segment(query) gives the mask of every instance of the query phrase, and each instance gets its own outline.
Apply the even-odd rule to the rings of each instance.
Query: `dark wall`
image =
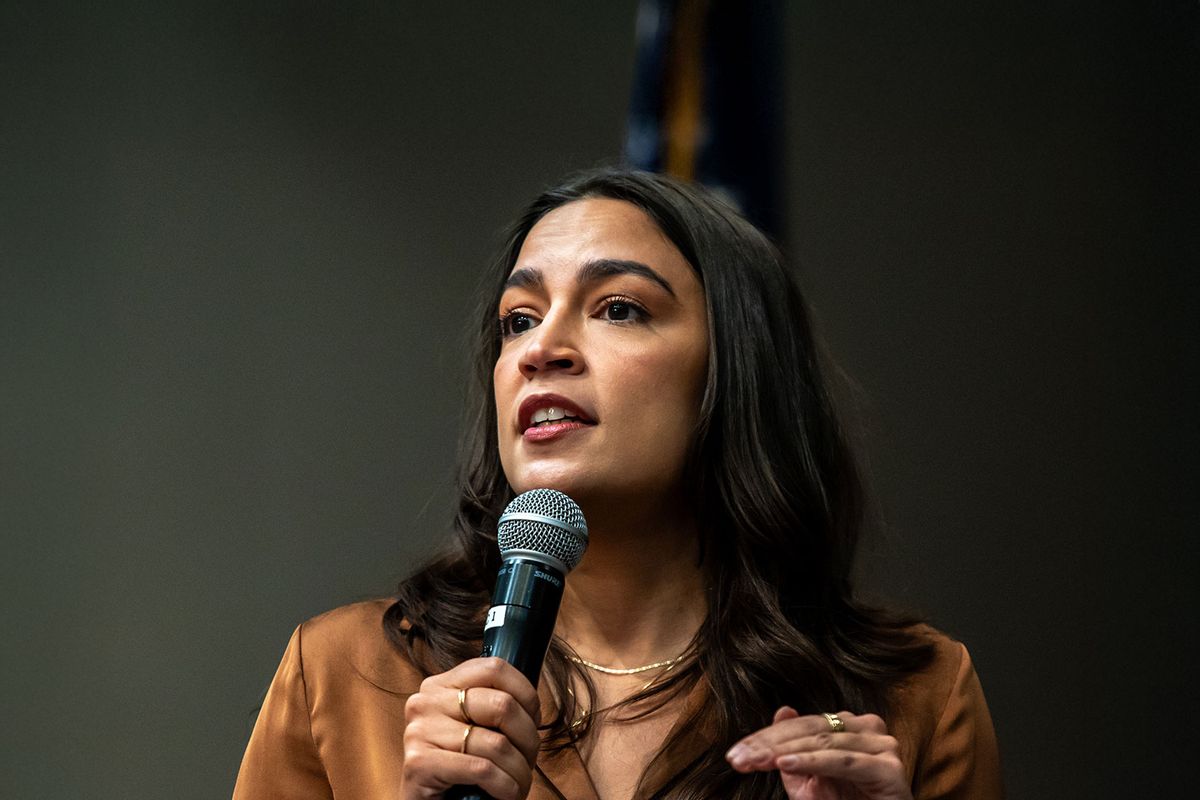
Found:
[[[966,3],[802,4],[793,13],[790,87],[794,250],[835,352],[859,384],[863,418],[888,534],[873,546],[868,571],[891,597],[903,597],[969,644],[987,691],[1000,736],[1011,797],[1119,797],[1184,794],[1180,760],[1198,742],[1194,731],[1159,738],[1134,732],[1140,708],[1195,716],[1197,692],[1183,678],[1197,603],[1197,384],[1197,100],[1197,4],[1059,4]]]
[[[461,333],[476,275],[513,210],[564,172],[618,156],[632,67],[634,1],[617,4],[476,4],[433,12],[424,4],[143,4],[99,9],[7,4],[0,15],[0,453],[2,782],[12,797],[218,798],[229,792],[257,704],[294,624],[328,607],[387,591],[444,530],[462,373]],[[921,610],[972,647],[1000,730],[1011,796],[1115,797],[1181,788],[1177,754],[1193,743],[1194,692],[1182,680],[1196,591],[1195,254],[1196,15],[1193,2],[1115,7],[922,2],[897,4],[792,3],[788,12],[790,247],[837,358],[853,377],[887,533],[870,546],[864,572],[874,590]]]

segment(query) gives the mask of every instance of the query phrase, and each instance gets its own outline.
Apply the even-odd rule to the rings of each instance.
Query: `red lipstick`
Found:
[[[580,428],[595,425],[594,416],[573,401],[561,395],[546,393],[540,393],[526,398],[520,405],[518,415],[518,427],[526,441],[543,441],[555,438]],[[561,409],[566,416],[561,419],[534,424],[533,417],[536,412],[551,408]]]
[[[522,436],[526,441],[539,442],[553,439],[566,434],[570,431],[590,426],[576,420],[564,419],[564,420],[543,424],[525,429]]]

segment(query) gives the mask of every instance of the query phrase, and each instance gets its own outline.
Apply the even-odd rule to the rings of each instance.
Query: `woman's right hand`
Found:
[[[403,798],[440,798],[446,790],[455,785],[476,785],[497,800],[524,800],[530,789],[539,742],[536,722],[540,705],[536,690],[518,670],[499,658],[474,658],[446,672],[424,679],[417,693],[410,696],[405,705],[406,723],[404,734]],[[465,707],[474,725],[464,741],[468,726],[459,704],[459,690],[466,690]]]

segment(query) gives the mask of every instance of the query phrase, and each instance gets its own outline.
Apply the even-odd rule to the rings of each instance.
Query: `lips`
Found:
[[[526,398],[519,407],[518,420],[519,431],[526,431],[539,423],[554,425],[561,423],[574,423],[586,425],[596,425],[594,417],[570,399],[556,394],[537,394]]]

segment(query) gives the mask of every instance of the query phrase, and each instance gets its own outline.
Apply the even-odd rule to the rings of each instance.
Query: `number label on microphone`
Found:
[[[505,616],[507,605],[498,605],[490,608],[488,612],[484,628],[485,631],[494,627],[498,627],[503,626],[505,620]]]

